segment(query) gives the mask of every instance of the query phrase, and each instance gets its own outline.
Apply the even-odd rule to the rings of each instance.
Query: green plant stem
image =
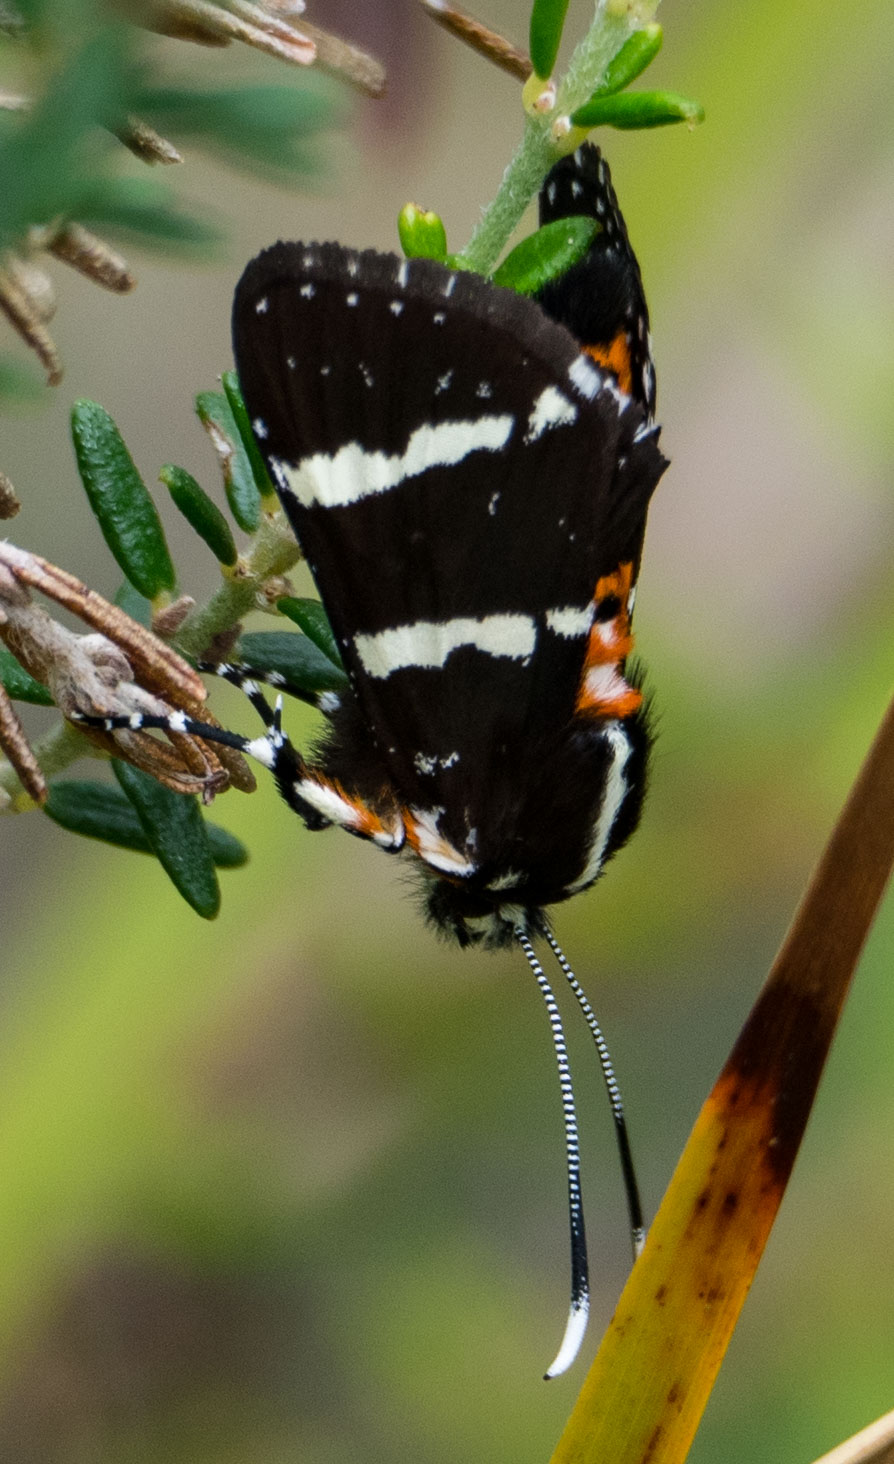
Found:
[[[556,117],[569,113],[584,103],[596,88],[607,66],[629,37],[651,14],[638,17],[637,25],[632,24],[628,15],[609,14],[607,4],[602,0],[588,33],[575,49],[559,89],[555,111],[544,118],[527,118],[522,142],[508,166],[496,195],[486,208],[470,240],[458,257],[464,266],[478,273],[490,274],[547,172],[563,151],[551,135],[551,126]]]
[[[224,580],[206,605],[193,611],[184,622],[174,641],[175,648],[187,656],[198,657],[205,652],[215,637],[231,629],[246,614],[258,607],[258,594],[264,582],[272,576],[285,575],[298,561],[301,553],[280,512],[272,519],[263,519],[248,554],[241,557],[237,572]]]

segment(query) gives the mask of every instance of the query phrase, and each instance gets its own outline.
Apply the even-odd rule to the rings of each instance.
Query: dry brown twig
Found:
[[[423,7],[431,18],[497,66],[519,80],[525,82],[533,71],[532,64],[527,54],[507,39],[464,10],[446,0],[421,0]]]
[[[168,165],[182,163],[182,156],[173,144],[142,119],[135,117],[129,117],[125,126],[115,133],[134,155],[147,163]]]
[[[317,63],[369,95],[380,96],[385,86],[384,70],[376,58],[302,18],[296,24],[296,16],[302,13],[295,6],[275,2],[255,3],[251,0],[229,0],[225,6],[210,0],[118,0],[125,10],[146,27],[164,34],[201,44],[220,46],[239,41],[292,64],[308,66]]]
[[[9,543],[0,543],[0,636],[32,677],[46,685],[63,715],[126,716],[141,712],[165,716],[177,711],[219,726],[204,706],[206,691],[200,677],[173,649],[66,571]],[[256,783],[240,753],[183,733],[167,733],[169,744],[145,732],[78,727],[96,748],[138,766],[175,791],[200,793],[206,800],[230,785],[249,792]],[[45,798],[45,785],[15,713],[9,708],[4,718],[4,746],[25,788],[37,802]],[[80,636],[60,625],[32,598],[35,589],[82,619],[96,633]]]

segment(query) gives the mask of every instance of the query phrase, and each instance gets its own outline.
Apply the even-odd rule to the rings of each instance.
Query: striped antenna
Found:
[[[640,1255],[645,1241],[645,1229],[641,1204],[620,1091],[614,1072],[612,1061],[603,1033],[590,1004],[570,965],[552,933],[546,929],[545,936],[581,1008],[595,1044],[609,1100],[614,1123],[627,1203],[634,1261]]]
[[[571,1297],[569,1314],[564,1335],[557,1355],[545,1374],[546,1380],[555,1377],[567,1370],[576,1358],[586,1329],[589,1311],[589,1272],[580,1180],[580,1151],[572,1082],[564,1033],[556,1000],[528,936],[521,926],[515,926],[515,934],[531,968],[547,1007],[558,1069],[563,1112],[568,1180],[571,1253]]]

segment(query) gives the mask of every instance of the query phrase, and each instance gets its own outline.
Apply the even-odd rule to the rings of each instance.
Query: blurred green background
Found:
[[[583,1364],[550,1386],[539,1381],[564,1324],[568,1266],[558,1091],[543,1010],[521,957],[466,954],[438,945],[420,923],[400,870],[350,838],[304,834],[268,786],[252,800],[231,793],[214,812],[252,846],[250,867],[224,876],[224,911],[213,926],[196,919],[151,861],[74,839],[35,815],[0,829],[0,1257],[0,1459],[17,1464],[335,1464],[546,1460],[625,1277],[628,1240],[609,1118],[582,1023],[568,1020],[585,1142],[585,1191],[597,1296]],[[894,165],[890,95],[894,15],[889,0],[820,7],[802,0],[664,0],[665,47],[648,80],[700,98],[709,118],[702,129],[602,136],[650,295],[668,471],[653,509],[637,608],[638,641],[654,687],[660,733],[644,826],[598,890],[559,910],[555,928],[604,1022],[623,1085],[648,1209],[653,1213],[693,1119],[755,994],[888,697],[893,669]],[[494,189],[519,131],[517,89],[399,0],[319,4],[311,12],[379,52],[391,71],[388,102],[359,102],[329,151],[331,171],[317,195],[290,193],[188,153],[182,193],[232,224],[230,244],[211,268],[134,254],[139,290],[118,301],[57,270],[63,302],[54,328],[67,371],[49,406],[3,421],[2,462],[25,502],[10,536],[112,593],[118,577],[78,487],[66,424],[72,399],[93,396],[113,413],[150,484],[164,461],[182,462],[211,489],[218,477],[190,401],[227,366],[230,291],[246,257],[279,235],[394,247],[394,215],[407,197],[443,212],[452,242],[462,243]],[[894,1082],[892,1078],[894,907],[890,898],[870,941],[777,1227],[692,1454],[697,1462],[808,1461],[894,1404]],[[158,43],[197,74],[289,80],[275,62]],[[170,536],[185,586],[204,596],[216,574],[209,556],[169,514]],[[487,17],[523,40],[524,0],[492,0]],[[224,689],[214,699],[222,719],[249,726],[247,710]],[[288,721],[299,743],[313,721],[291,706]],[[571,6],[568,31],[579,34],[589,5]]]

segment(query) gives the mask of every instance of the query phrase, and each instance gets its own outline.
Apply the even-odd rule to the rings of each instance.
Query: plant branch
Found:
[[[508,166],[495,198],[484,210],[480,221],[459,258],[465,267],[483,274],[491,273],[508,241],[553,162],[567,150],[552,134],[552,124],[556,117],[572,112],[592,94],[606,67],[636,28],[653,14],[658,0],[648,16],[638,16],[634,25],[626,12],[620,16],[609,13],[605,0],[601,0],[588,33],[575,49],[566,74],[559,86],[555,109],[547,116],[528,116],[522,142]]]

